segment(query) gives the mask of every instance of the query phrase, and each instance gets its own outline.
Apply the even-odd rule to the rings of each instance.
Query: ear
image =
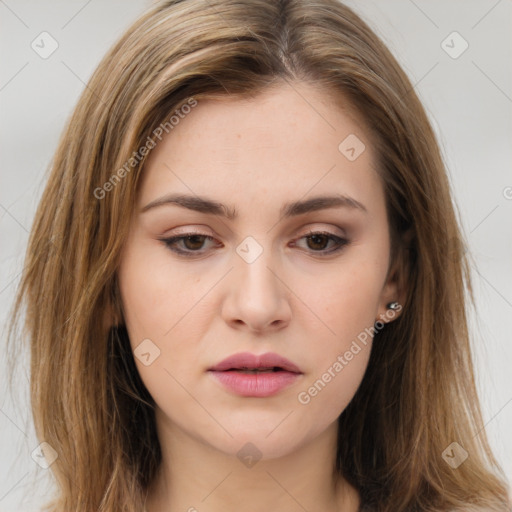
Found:
[[[413,235],[411,231],[407,231],[398,241],[396,251],[390,251],[395,253],[390,264],[386,280],[381,293],[376,321],[380,321],[385,323],[389,323],[395,320],[401,315],[407,296],[407,278],[409,267],[409,252],[412,245],[412,241]],[[387,307],[391,303],[398,303],[398,306],[394,309]]]
[[[400,271],[395,264],[390,270],[385,284],[381,293],[376,321],[380,321],[384,323],[389,323],[399,317],[403,309],[403,306],[405,302],[405,291],[400,285],[401,280],[399,272]],[[387,306],[392,303],[398,303],[398,306],[394,310]]]

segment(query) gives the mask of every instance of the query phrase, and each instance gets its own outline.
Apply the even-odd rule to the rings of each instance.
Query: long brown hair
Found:
[[[14,325],[25,310],[24,325],[31,349],[31,401],[36,433],[59,454],[51,468],[59,486],[57,497],[47,508],[53,511],[141,511],[146,491],[160,464],[161,454],[155,428],[153,402],[138,375],[126,336],[116,278],[121,249],[128,229],[145,158],[139,148],[155,140],[158,129],[178,109],[213,95],[252,97],[276,83],[302,81],[324,89],[330,96],[348,98],[371,132],[385,189],[391,233],[394,270],[406,294],[402,315],[375,335],[369,366],[355,397],[339,418],[337,469],[360,493],[363,503],[381,512],[470,510],[503,511],[507,506],[507,484],[486,440],[474,379],[466,315],[472,296],[468,264],[445,170],[433,130],[410,81],[380,39],[351,9],[334,0],[168,0],[151,7],[107,53],[87,85],[61,138],[35,218],[26,256],[26,263],[15,306]],[[443,455],[453,442],[469,456],[456,470]],[[121,321],[115,328],[103,320],[110,307]]]

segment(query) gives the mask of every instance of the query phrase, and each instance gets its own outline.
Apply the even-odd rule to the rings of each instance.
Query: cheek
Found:
[[[125,319],[130,337],[134,341],[142,337],[161,339],[180,322],[197,302],[199,276],[181,271],[179,266],[169,264],[169,259],[162,249],[153,247],[145,248],[130,247],[126,252],[119,273],[120,292],[125,315]]]
[[[135,251],[126,254],[119,272],[119,283],[126,325],[138,372],[145,386],[159,407],[165,411],[166,416],[172,417],[173,409],[177,407],[180,411],[187,411],[192,404],[189,396],[179,384],[191,380],[190,369],[196,367],[194,363],[196,356],[191,343],[186,343],[184,336],[187,327],[191,327],[188,323],[187,311],[191,309],[188,290],[190,289],[186,282],[191,280],[155,258]]]
[[[164,401],[189,400],[188,395],[182,393],[177,382],[186,382],[195,377],[191,369],[198,371],[202,362],[196,346],[190,341],[199,338],[208,318],[204,309],[207,303],[198,302],[198,298],[206,293],[207,283],[196,274],[185,272],[176,265],[170,265],[166,252],[154,248],[150,249],[137,248],[135,244],[125,252],[119,272],[119,284],[126,326],[138,371],[149,392],[158,403],[162,397]]]
[[[385,275],[385,268],[373,258],[369,258],[366,262],[362,260],[355,264],[340,265],[339,271],[332,272],[316,281],[315,287],[311,287],[309,280],[304,279],[298,293],[307,298],[306,307],[315,312],[315,316],[305,309],[302,318],[302,329],[309,334],[311,341],[309,352],[312,371],[302,387],[297,397],[299,404],[309,409],[308,413],[317,414],[326,421],[333,421],[344,410],[355,394],[365,374],[371,351],[374,323],[377,316],[380,294]]]
[[[313,434],[320,432],[329,425],[336,421],[352,400],[364,376],[368,362],[371,344],[362,346],[349,362],[342,356],[340,361],[334,358],[332,362],[322,368],[317,377],[307,382],[297,394],[297,402],[301,418],[314,418]]]
[[[383,284],[385,277],[385,267],[374,260],[370,259],[366,262],[362,260],[353,265],[352,262],[343,262],[335,269],[316,276],[313,284],[310,276],[304,277],[297,275],[295,279],[296,286],[294,289],[299,297],[304,297],[304,315],[297,315],[298,319],[302,318],[308,333],[312,330],[307,328],[307,323],[315,322],[319,324],[318,331],[318,339],[324,346],[321,352],[332,354],[332,351],[340,350],[349,345],[354,338],[366,328],[372,327],[377,317]]]

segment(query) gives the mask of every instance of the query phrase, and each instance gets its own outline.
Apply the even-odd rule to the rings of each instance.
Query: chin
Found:
[[[273,421],[271,426],[270,422],[263,423],[264,427],[258,426],[258,422],[255,418],[243,425],[239,425],[235,428],[228,429],[233,437],[219,435],[214,438],[209,436],[203,438],[216,449],[241,460],[245,457],[261,460],[269,460],[281,458],[291,454],[317,435],[317,433],[301,430],[298,425],[290,423],[285,428],[284,424],[279,424],[287,414],[283,414],[277,421]]]
[[[263,436],[258,436],[248,433],[242,433],[231,440],[228,446],[224,443],[216,448],[223,452],[229,456],[238,458],[241,462],[249,467],[259,462],[274,460],[285,457],[291,454],[299,448],[300,443],[293,440],[288,437],[285,444],[283,436],[272,440]]]

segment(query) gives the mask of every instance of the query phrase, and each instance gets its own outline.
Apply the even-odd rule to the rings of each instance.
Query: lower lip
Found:
[[[211,374],[223,384],[226,388],[239,395],[249,397],[268,397],[276,394],[296,381],[301,374],[285,371],[255,373],[251,374],[234,371],[210,371]]]

